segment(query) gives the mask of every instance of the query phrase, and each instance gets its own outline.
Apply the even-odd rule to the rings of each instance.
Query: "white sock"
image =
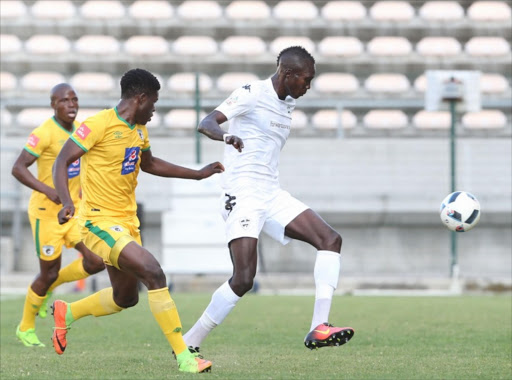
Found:
[[[183,338],[188,346],[196,347],[200,347],[201,343],[214,328],[223,321],[235,306],[238,301],[241,297],[237,296],[226,281],[214,292],[210,303],[194,326],[185,334]]]
[[[315,263],[314,271],[314,275],[316,287],[315,302],[310,331],[311,331],[321,323],[328,322],[333,293],[337,287],[338,283],[341,264],[341,257],[339,253],[330,251],[318,251]]]

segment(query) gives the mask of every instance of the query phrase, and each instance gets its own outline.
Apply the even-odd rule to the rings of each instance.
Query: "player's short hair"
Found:
[[[153,74],[146,70],[138,68],[127,71],[123,76],[120,81],[121,89],[121,98],[126,99],[130,98],[137,95],[144,93],[149,94],[153,94],[159,91],[161,87],[159,81]]]
[[[304,47],[300,46],[292,46],[282,50],[279,54],[277,58],[277,66],[279,66],[281,57],[286,56],[295,56],[299,58],[301,60],[308,60],[312,63],[315,64],[315,60],[314,58]]]

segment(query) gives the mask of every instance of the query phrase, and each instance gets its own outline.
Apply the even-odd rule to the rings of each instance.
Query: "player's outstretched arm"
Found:
[[[68,139],[57,157],[53,169],[53,180],[55,187],[63,206],[58,215],[59,224],[65,224],[70,218],[74,216],[75,208],[69,192],[68,183],[68,166],[73,162],[80,158],[85,152],[84,150],[80,148],[77,144],[70,139]]]
[[[199,123],[198,127],[198,131],[211,139],[220,141],[224,141],[226,144],[231,145],[240,152],[241,152],[244,147],[242,139],[235,135],[231,135],[225,132],[219,125],[223,123],[227,120],[226,116],[222,113],[216,110],[214,110],[209,114]]]
[[[55,189],[38,180],[28,169],[32,164],[36,161],[37,157],[24,150],[23,149],[12,168],[12,175],[20,182],[26,186],[36,191],[40,192],[44,194],[53,202],[57,204],[61,203],[57,193]]]
[[[176,165],[161,159],[153,156],[151,150],[149,149],[141,153],[141,168],[143,171],[157,176],[174,178],[191,179],[200,180],[209,177],[214,174],[224,172],[224,167],[220,162],[216,162],[209,164],[198,170],[196,170]]]

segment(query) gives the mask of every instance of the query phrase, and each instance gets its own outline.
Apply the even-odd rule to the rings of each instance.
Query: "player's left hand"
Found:
[[[207,165],[199,170],[200,178],[198,179],[202,179],[207,178],[215,174],[224,172],[224,166],[219,162],[215,162]]]
[[[62,209],[59,211],[58,216],[58,220],[59,224],[64,224],[66,223],[74,216],[75,208],[73,204],[69,205],[63,205]]]

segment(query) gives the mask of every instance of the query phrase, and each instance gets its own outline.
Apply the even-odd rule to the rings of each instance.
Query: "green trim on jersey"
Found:
[[[113,248],[116,242],[116,240],[106,231],[102,230],[98,227],[92,225],[91,221],[86,221],[85,226],[91,232],[97,236],[101,239],[111,248]]]
[[[74,136],[70,136],[70,139],[77,144],[80,148],[86,152],[88,152],[87,148],[86,148],[79,142],[78,142]]]
[[[35,244],[36,252],[38,259],[40,256],[40,242],[39,235],[40,219],[36,219],[35,234]]]
[[[132,125],[130,124],[123,118],[119,115],[117,110],[117,106],[113,108],[115,109],[114,110],[118,119],[125,123],[129,128],[133,130],[135,128],[136,124]]]
[[[55,124],[69,135],[70,135],[74,132],[76,128],[74,122],[73,120],[72,127],[73,127],[72,131],[70,131],[65,128],[59,123],[55,117],[53,115],[51,119],[55,122]]]
[[[37,158],[38,158],[41,156],[37,154],[25,146],[24,149],[25,150],[29,153]]]
[[[145,149],[141,149],[142,152],[146,152],[146,151],[150,150],[150,146]]]

